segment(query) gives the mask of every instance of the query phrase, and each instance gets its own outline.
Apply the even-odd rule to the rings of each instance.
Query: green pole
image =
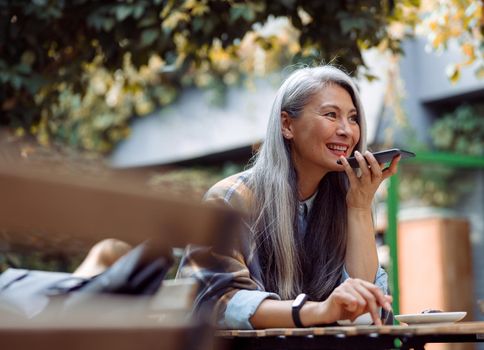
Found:
[[[395,315],[399,313],[399,294],[398,271],[398,254],[397,250],[398,208],[399,200],[398,181],[399,183],[398,173],[389,178],[387,209],[388,230],[386,234],[386,243],[388,244],[390,251],[390,258],[389,281],[393,299],[393,311]]]

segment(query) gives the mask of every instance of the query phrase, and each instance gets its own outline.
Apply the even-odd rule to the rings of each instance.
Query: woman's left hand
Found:
[[[397,173],[397,165],[401,158],[400,156],[394,157],[389,167],[385,168],[385,164],[379,164],[371,152],[366,151],[363,156],[360,152],[356,151],[354,153],[361,170],[361,176],[357,176],[355,169],[352,169],[345,157],[340,158],[345,171],[348,177],[350,185],[347,195],[346,200],[348,208],[365,209],[370,209],[375,194],[382,181]]]

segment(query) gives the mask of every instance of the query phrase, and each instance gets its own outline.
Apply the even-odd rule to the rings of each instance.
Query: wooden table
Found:
[[[266,349],[368,349],[391,349],[395,348],[408,349],[424,349],[426,343],[447,343],[484,342],[484,322],[461,322],[453,324],[431,324],[407,326],[360,326],[326,327],[295,329],[234,330],[224,330],[216,332],[218,339],[226,348],[237,349],[255,349],[259,350]]]
[[[132,350],[205,350],[214,348],[211,344],[214,335],[209,328],[200,326],[172,327],[152,326],[154,327],[138,327],[122,328],[118,327],[90,328],[71,327],[57,328],[52,327],[48,328],[0,328],[0,337],[2,344],[2,349],[29,350],[35,349],[40,350],[74,350],[97,349]]]
[[[154,300],[149,296],[135,296],[107,295],[91,295],[89,302],[76,307],[69,307],[65,310],[64,296],[56,297],[61,299],[53,299],[48,309],[44,310],[42,314],[30,319],[7,312],[3,312],[0,303],[0,348],[16,350],[77,350],[94,349],[137,350],[206,350],[213,349],[214,330],[211,326],[194,321],[180,313],[182,305],[175,305],[178,301],[172,302],[169,310],[163,303],[167,303],[171,300]],[[170,289],[174,292],[181,289],[172,285]],[[167,293],[163,293],[159,298],[172,299],[167,297]]]

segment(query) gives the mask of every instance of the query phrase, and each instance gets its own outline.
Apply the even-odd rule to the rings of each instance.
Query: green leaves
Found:
[[[456,108],[454,112],[446,114],[435,122],[431,129],[431,134],[433,142],[437,149],[454,153],[479,156],[484,156],[484,105],[463,105]]]
[[[361,48],[374,46],[386,40],[389,48],[398,49],[401,43],[387,36],[388,10],[381,0],[367,0],[360,2],[310,0],[306,1],[204,0],[120,0],[108,2],[86,0],[66,1],[34,0],[32,1],[0,2],[0,83],[0,105],[0,111],[9,125],[23,128],[45,143],[53,139],[76,147],[105,152],[129,133],[128,123],[132,118],[173,102],[181,89],[194,86],[205,88],[211,101],[222,105],[227,85],[250,83],[251,77],[264,75],[296,63],[318,64],[335,61],[352,73],[362,64]]]
[[[142,15],[144,12],[144,6],[140,5],[119,5],[121,6],[116,6],[114,9],[115,14],[118,21],[124,21],[125,19],[129,17],[133,17],[135,19],[140,19]]]
[[[233,5],[230,9],[230,19],[233,23],[240,19],[245,19],[245,20],[250,22],[254,21],[255,17],[255,13],[254,9],[247,5],[243,4],[233,4]]]
[[[143,31],[141,37],[141,44],[144,48],[145,47],[152,45],[158,37],[160,32],[158,31],[160,30],[152,29],[147,29]]]
[[[347,35],[353,33],[365,32],[371,30],[374,25],[374,19],[370,17],[366,19],[364,16],[356,17],[353,16],[349,13],[343,12],[337,17],[340,19],[340,23],[341,29],[343,34]]]

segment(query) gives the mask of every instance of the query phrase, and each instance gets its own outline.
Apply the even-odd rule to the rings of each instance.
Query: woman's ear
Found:
[[[292,124],[293,120],[287,112],[283,111],[282,113],[281,111],[281,130],[282,134],[285,139],[289,140],[293,138],[292,128]]]

